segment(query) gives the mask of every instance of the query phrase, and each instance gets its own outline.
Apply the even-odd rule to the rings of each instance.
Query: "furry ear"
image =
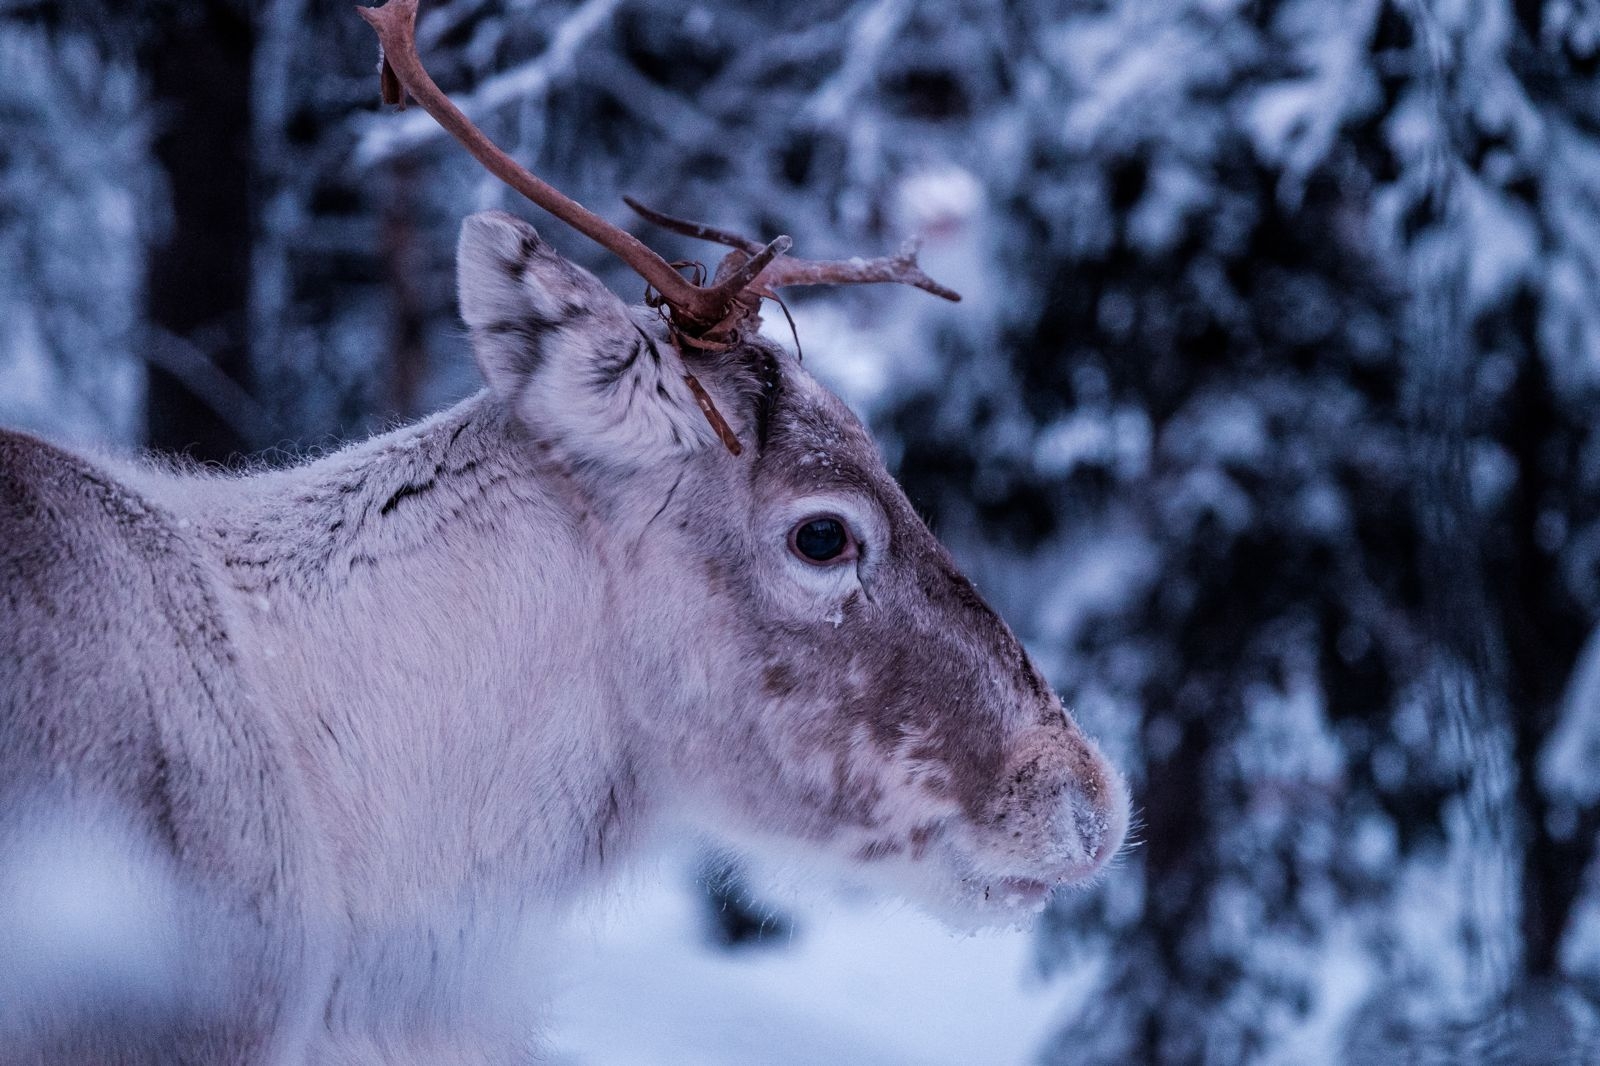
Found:
[[[476,359],[486,380],[538,436],[558,442],[584,460],[619,467],[640,467],[717,443],[685,381],[685,370],[677,352],[635,321],[621,300],[585,270],[559,256],[528,223],[502,212],[481,212],[465,219],[456,253],[460,312],[469,329]]]

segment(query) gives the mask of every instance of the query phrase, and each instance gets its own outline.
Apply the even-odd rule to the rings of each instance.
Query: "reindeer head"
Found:
[[[671,219],[664,222],[736,246],[711,286],[696,288],[650,253],[641,268],[667,309],[629,308],[587,272],[558,256],[524,221],[490,212],[466,220],[458,252],[460,300],[481,369],[530,440],[530,461],[551,462],[574,487],[615,587],[622,727],[654,793],[669,792],[742,838],[804,841],[812,852],[882,873],[935,909],[1002,919],[1041,905],[1053,886],[1087,880],[1116,852],[1126,830],[1127,799],[1120,779],[1068,715],[1016,638],[956,568],[885,469],[866,430],[837,398],[751,328],[760,297],[783,283],[902,280],[947,295],[908,257],[835,266],[788,259],[786,238],[764,246]],[[487,162],[512,167],[427,81],[409,38],[415,0],[392,0],[369,16],[401,83]],[[638,266],[636,239],[583,212],[608,247]],[[517,167],[515,178],[568,213],[583,210]]]

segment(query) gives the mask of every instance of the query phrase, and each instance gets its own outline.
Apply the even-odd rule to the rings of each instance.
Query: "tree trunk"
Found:
[[[152,252],[147,278],[147,300],[156,343],[188,344],[211,361],[221,373],[248,390],[250,375],[247,329],[252,225],[249,134],[251,67],[254,33],[247,13],[221,0],[205,0],[186,6],[143,46],[140,59],[155,105],[159,127],[154,151],[170,183],[171,229],[164,245]],[[255,444],[216,410],[217,403],[190,377],[187,382],[152,364],[147,405],[147,441],[152,447],[185,453],[202,460],[225,460]]]

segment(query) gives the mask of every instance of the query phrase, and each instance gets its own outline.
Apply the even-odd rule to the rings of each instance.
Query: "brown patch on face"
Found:
[[[966,696],[967,704],[947,707],[924,742],[911,755],[944,768],[950,777],[944,782],[929,781],[926,786],[957,801],[975,821],[993,804],[997,788],[1012,794],[1035,787],[1035,783],[1020,779],[1002,780],[1011,731],[1026,722],[1054,730],[1070,726],[1052,690],[1014,634],[982,598],[973,584],[935,548],[923,565],[927,575],[920,580],[920,590],[935,610],[961,618],[961,628],[978,649],[990,649],[985,657],[1010,666],[1011,681],[996,693],[972,686],[970,677],[953,675],[939,687],[952,697]],[[1004,714],[982,713],[988,699],[994,707],[1014,706],[1027,717],[1005,720]]]
[[[861,780],[854,774],[845,756],[835,758],[832,775],[833,791],[827,807],[827,814],[839,824],[857,825],[872,828],[880,823],[877,812],[884,793],[880,785],[869,780]]]
[[[929,798],[954,802],[975,819],[989,804],[1005,770],[1007,729],[1004,718],[1005,697],[993,689],[979,662],[974,662],[969,637],[908,627],[903,613],[870,610],[862,619],[868,630],[830,629],[795,673],[803,691],[813,692],[829,710],[818,739],[827,748],[839,752],[864,739],[885,754],[898,751],[907,764],[901,768]],[[774,681],[789,681],[767,668],[768,692]],[[825,666],[818,678],[812,672]]]
[[[1039,760],[1031,760],[1013,772],[1008,778],[999,796],[999,803],[991,823],[998,828],[1007,821],[1007,812],[1034,812],[1048,809],[1065,789],[1067,783],[1057,775],[1046,775]],[[1020,838],[1023,832],[1014,829],[1011,836]]]
[[[783,698],[793,695],[800,687],[802,682],[795,670],[789,664],[780,662],[769,665],[765,668],[762,675],[763,689],[768,696],[775,698]]]
[[[979,696],[955,678],[943,686],[934,678],[933,699],[944,693],[969,693],[967,704],[948,704],[943,707],[923,740],[908,753],[911,758],[939,768],[923,777],[923,786],[934,796],[955,801],[971,817],[977,819],[990,803],[997,783],[1004,771],[1005,755],[1001,731],[993,716],[982,705],[974,706]]]
[[[950,799],[958,798],[957,791],[949,774],[935,770],[931,772],[924,772],[919,778],[919,784],[931,794],[939,798]],[[914,746],[908,753],[910,758],[920,763],[939,765],[943,765],[944,745],[931,739]]]

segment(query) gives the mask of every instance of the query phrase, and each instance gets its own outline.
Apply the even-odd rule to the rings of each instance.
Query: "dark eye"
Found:
[[[808,520],[795,527],[790,536],[792,549],[805,560],[818,563],[830,562],[842,555],[850,544],[850,537],[843,523],[836,518],[823,517]]]

